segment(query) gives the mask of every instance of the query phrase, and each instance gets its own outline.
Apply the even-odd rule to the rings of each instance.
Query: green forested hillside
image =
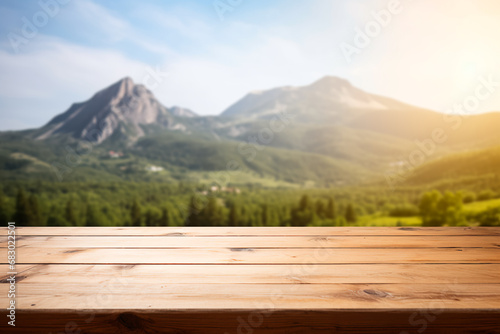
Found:
[[[234,141],[223,141],[200,139],[190,136],[168,133],[143,139],[138,142],[131,151],[132,154],[154,161],[163,162],[189,170],[200,171],[232,171],[233,168],[244,173],[254,173],[263,178],[271,178],[288,182],[302,184],[309,180],[321,185],[330,184],[351,184],[372,176],[369,171],[345,160],[335,159],[317,154],[270,147],[262,145],[258,146]]]
[[[500,180],[499,172],[500,164],[500,145],[495,147],[468,152],[452,154],[430,162],[414,170],[411,176],[408,177],[407,184],[416,185],[424,185],[442,183],[449,183],[457,185],[470,185],[477,181],[477,186],[484,185],[491,187],[498,187]]]
[[[288,183],[303,184],[310,182],[319,186],[339,184],[351,184],[365,180],[373,175],[369,170],[345,160],[331,158],[320,154],[263,146],[256,146],[239,142],[226,140],[217,140],[213,137],[187,135],[174,131],[144,137],[132,145],[126,146],[110,141],[98,146],[82,145],[69,137],[59,138],[59,142],[51,141],[35,141],[24,137],[13,140],[6,135],[2,136],[3,144],[0,153],[0,177],[5,180],[42,179],[58,180],[55,172],[56,168],[66,181],[129,180],[143,181],[158,180],[167,182],[187,180],[191,180],[202,172],[210,172],[214,171],[249,174],[255,179],[284,181]],[[163,171],[156,173],[147,172],[148,165],[162,167]],[[111,150],[120,151],[123,155],[115,159],[108,157]]]

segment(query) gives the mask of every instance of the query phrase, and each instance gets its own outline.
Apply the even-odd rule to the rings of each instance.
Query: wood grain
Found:
[[[472,312],[456,310],[394,310],[372,311],[341,310],[334,312],[323,310],[277,310],[273,311],[248,309],[239,311],[229,310],[193,310],[189,312],[168,310],[155,312],[148,310],[137,312],[122,312],[118,310],[109,310],[77,312],[72,310],[50,311],[23,311],[23,325],[16,327],[14,331],[6,326],[6,322],[0,322],[0,332],[25,334],[42,333],[90,333],[95,334],[118,333],[179,334],[318,334],[334,333],[365,334],[371,333],[387,334],[500,334],[500,318],[497,311],[478,311]],[[0,311],[0,316],[5,318],[5,311]]]
[[[137,264],[131,265],[92,265],[39,264],[35,265],[18,265],[19,276],[22,277],[22,284],[29,283],[77,283],[91,281],[97,284],[104,284],[120,276],[133,282],[148,284],[154,283],[173,284],[181,282],[187,284],[209,283],[216,284],[260,284],[264,283],[279,284],[286,284],[291,283],[306,284],[350,283],[451,284],[480,283],[484,284],[499,283],[500,264],[370,264],[316,265],[284,265],[280,266],[272,265],[144,265]],[[0,274],[8,271],[7,265],[0,265]],[[0,281],[6,279],[8,275],[0,276]]]
[[[17,227],[17,235],[46,235],[50,236],[63,235],[71,236],[82,235],[133,236],[206,236],[210,237],[217,236],[299,236],[352,235],[364,236],[373,235],[408,235],[412,236],[423,235],[447,235],[470,236],[500,236],[500,227],[285,227],[170,227],[56,227]],[[5,236],[6,227],[0,227],[1,236]]]
[[[217,237],[185,237],[145,236],[136,237],[132,236],[95,236],[91,237],[73,236],[47,236],[43,237],[29,236],[20,236],[17,242],[17,247],[25,247],[38,248],[42,247],[55,248],[214,248],[218,247],[225,248],[438,248],[500,248],[500,236],[478,236],[474,237],[454,236],[335,236],[313,237],[305,236],[273,237],[266,236],[258,237],[235,236]],[[0,244],[0,248],[7,248],[7,240],[2,240]]]
[[[17,227],[16,253],[17,269],[16,297],[18,321],[15,330],[0,321],[0,333],[208,333],[228,334],[233,333],[396,333],[500,333],[500,228],[358,228],[354,227],[324,228],[180,228],[176,227],[140,228],[112,227],[101,228]],[[6,228],[0,228],[0,316],[6,319],[8,280]]]
[[[234,310],[243,309],[328,309],[332,310],[347,309],[368,310],[391,309],[439,309],[500,309],[500,284],[321,284],[165,284],[160,282],[148,284],[137,283],[124,278],[118,277],[107,284],[82,283],[58,283],[57,288],[49,298],[47,292],[55,288],[53,283],[20,283],[18,307],[22,309],[60,310],[65,309],[87,310],[92,309],[118,309],[128,311],[134,311],[146,309],[167,310],[216,309]],[[8,284],[0,284],[0,303],[4,306],[7,302]]]
[[[67,248],[19,248],[17,254],[17,261],[21,264],[53,263],[78,264],[235,264],[322,264],[375,263],[500,263],[500,249],[462,248],[405,249],[404,251],[389,248],[383,249],[374,248],[352,249],[263,249],[241,248],[215,248],[193,249],[186,248],[176,249],[133,249]],[[0,264],[6,264],[7,258],[3,258]]]

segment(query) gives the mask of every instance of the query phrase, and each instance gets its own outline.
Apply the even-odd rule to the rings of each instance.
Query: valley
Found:
[[[500,181],[497,172],[500,161],[499,113],[480,114],[475,116],[446,115],[412,106],[387,98],[367,93],[336,77],[325,77],[305,87],[284,87],[250,93],[229,107],[218,116],[199,116],[193,111],[180,107],[164,107],[145,87],[125,78],[98,92],[86,102],[76,103],[39,129],[0,132],[0,178],[2,182],[2,216],[15,217],[23,196],[36,217],[28,219],[29,224],[64,225],[85,225],[95,219],[98,225],[173,225],[203,224],[257,226],[304,225],[323,226],[340,225],[385,226],[422,224],[420,205],[426,194],[437,191],[445,197],[448,191],[462,202],[467,194],[477,196],[488,190],[492,198],[500,197]],[[475,216],[490,209],[485,206],[473,214],[452,199],[450,209],[461,213],[459,217],[451,218],[450,224],[478,224]],[[226,188],[241,190],[238,194],[209,190]],[[328,203],[336,207],[326,214]],[[397,208],[406,213],[394,215]],[[440,195],[433,195],[438,204]]]

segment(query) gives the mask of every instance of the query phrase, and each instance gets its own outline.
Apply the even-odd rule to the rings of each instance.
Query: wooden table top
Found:
[[[17,227],[16,232],[16,295],[17,321],[15,330],[6,326],[5,315],[0,326],[0,332],[11,329],[12,333],[64,332],[69,324],[82,333],[331,333],[423,333],[446,333],[500,333],[500,228],[473,227],[426,228],[350,227],[289,228],[227,227],[66,227]],[[0,306],[4,311],[8,303],[7,228],[0,228],[0,246],[2,253],[0,264]]]

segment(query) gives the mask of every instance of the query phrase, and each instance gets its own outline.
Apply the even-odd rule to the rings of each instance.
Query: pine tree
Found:
[[[164,207],[162,210],[162,214],[160,219],[159,221],[159,225],[162,226],[170,226],[171,222],[170,214],[168,209],[166,208],[168,207]]]
[[[251,226],[251,218],[250,211],[248,207],[248,205],[242,204],[241,207],[239,205],[240,210],[238,211],[240,212],[239,217],[240,223],[239,221],[239,226]]]
[[[9,219],[7,211],[7,206],[5,202],[5,198],[3,193],[4,192],[0,190],[0,224],[6,226],[8,222]]]
[[[356,214],[354,210],[353,205],[350,203],[346,206],[345,219],[348,223],[352,223],[356,222]]]
[[[269,207],[268,222],[266,226],[279,226],[280,224],[280,220],[278,212],[276,208],[274,207]]]
[[[325,210],[326,212],[325,206],[322,200],[320,199],[318,199],[315,206],[315,210],[316,214],[320,219],[324,219],[326,215],[325,214]]]
[[[40,226],[44,225],[44,224],[39,204],[37,196],[33,194],[31,194],[28,200],[29,210],[29,221],[28,225],[31,226]]]
[[[316,219],[316,214],[309,196],[307,195],[303,195],[299,202],[299,206],[291,209],[291,216],[290,220],[291,226],[307,226],[313,224]]]
[[[270,216],[270,212],[269,208],[267,204],[265,204],[262,206],[261,217],[261,222],[263,226],[270,226],[271,220]]]
[[[85,225],[88,226],[100,226],[100,220],[97,212],[93,205],[89,204],[87,204],[86,210],[86,214]]]
[[[422,216],[423,226],[440,226],[442,223],[441,218],[439,213],[438,204],[442,200],[442,195],[439,191],[435,190],[430,192],[425,193],[421,198],[419,205],[420,215]]]
[[[209,196],[208,202],[206,206],[202,211],[203,225],[210,226],[216,226],[223,225],[223,218],[222,207],[218,203],[218,199],[213,196]]]
[[[198,196],[192,195],[189,202],[188,209],[188,214],[185,221],[185,226],[203,226],[204,222],[203,221],[203,217],[205,209],[205,202]]]
[[[262,223],[262,214],[260,212],[256,211],[255,211],[253,215],[253,219],[252,226],[259,226],[257,227],[263,226]]]
[[[344,216],[338,216],[335,220],[335,224],[333,225],[338,226],[346,226],[347,224],[346,220]]]
[[[311,200],[309,196],[310,195],[303,195],[299,203],[299,209],[302,211],[307,210],[305,209],[309,209],[312,207]]]
[[[336,209],[334,199],[331,197],[330,197],[326,208],[325,217],[328,219],[335,219],[336,217]]]
[[[141,226],[141,209],[136,199],[133,203],[130,211],[131,223],[132,226]]]
[[[74,209],[73,201],[72,200],[68,200],[66,204],[64,217],[67,223],[71,226],[77,226],[77,220],[76,215]]]
[[[69,226],[69,224],[64,217],[61,216],[59,211],[57,205],[54,204],[50,206],[50,207],[46,224],[48,226]]]
[[[228,225],[231,226],[239,226],[240,220],[239,214],[240,214],[236,203],[233,203],[230,208],[228,220]]]
[[[29,225],[30,219],[30,209],[27,197],[22,189],[19,189],[19,190],[16,196],[15,212],[13,217],[13,221],[16,222],[17,225],[21,226],[25,226]]]
[[[148,226],[155,226],[156,224],[154,217],[154,216],[151,210],[147,210],[145,216],[145,225]]]

